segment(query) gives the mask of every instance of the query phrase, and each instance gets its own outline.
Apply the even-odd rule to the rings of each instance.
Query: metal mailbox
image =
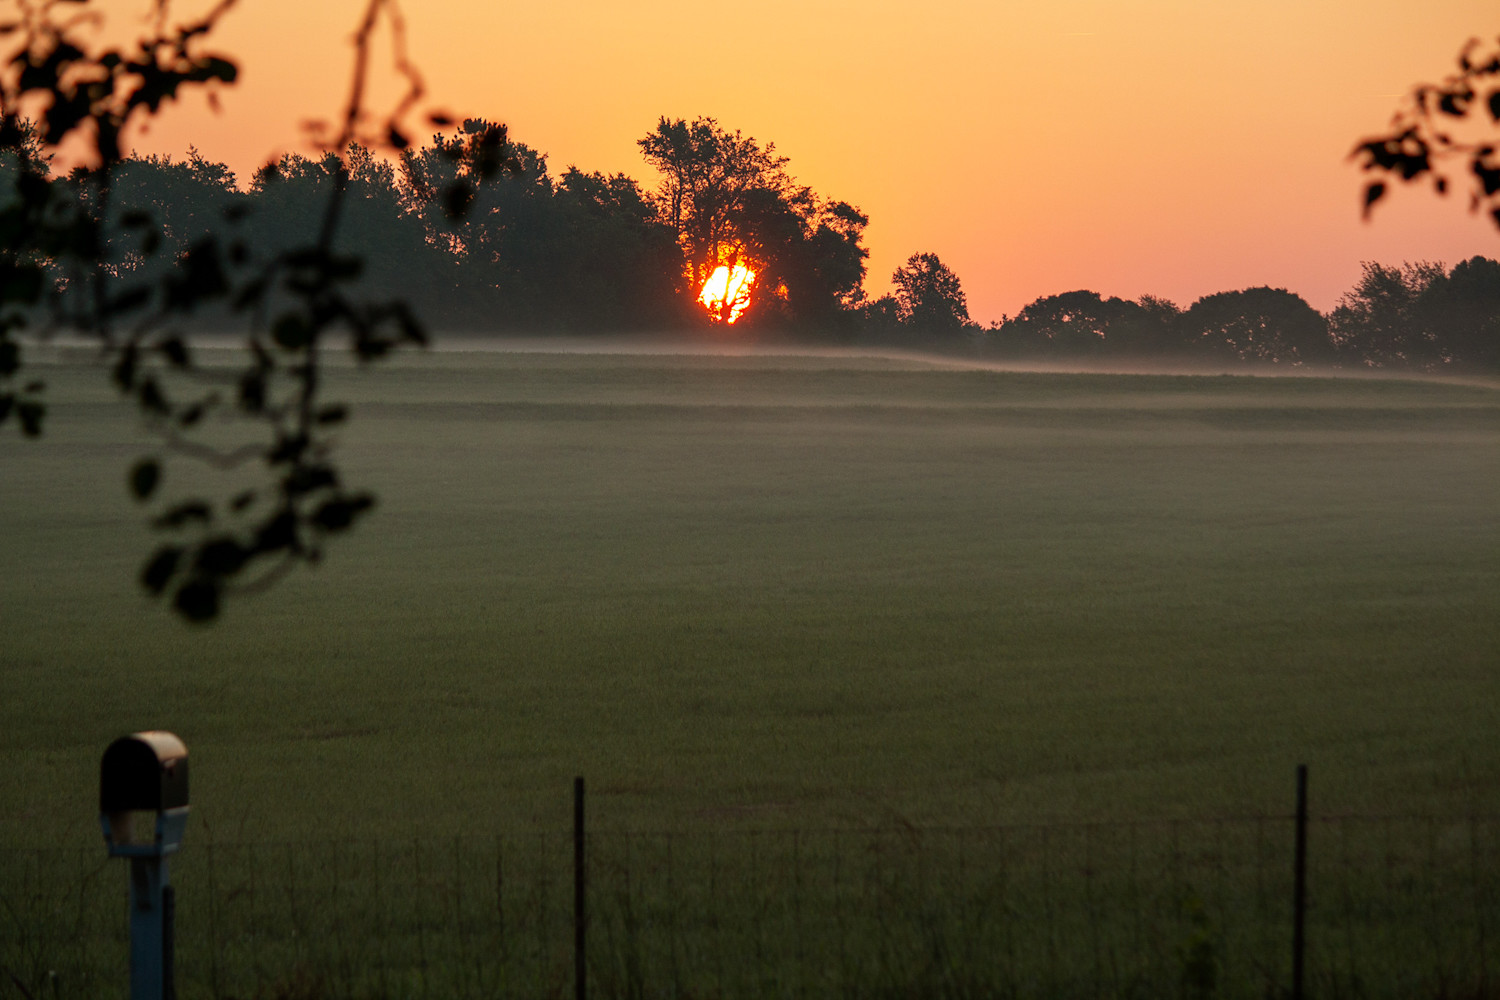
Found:
[[[163,731],[146,731],[122,737],[111,743],[102,756],[100,775],[100,819],[111,854],[130,855],[173,852],[179,845],[189,806],[188,786],[189,764],[186,746],[175,734]]]

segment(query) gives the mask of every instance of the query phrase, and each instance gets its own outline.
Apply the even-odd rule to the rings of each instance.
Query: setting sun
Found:
[[[749,304],[751,287],[756,279],[755,273],[743,264],[738,264],[718,266],[705,283],[699,299],[715,319],[732,324],[739,318]]]

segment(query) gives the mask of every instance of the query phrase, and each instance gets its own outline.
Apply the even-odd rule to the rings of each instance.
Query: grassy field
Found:
[[[232,607],[212,629],[185,628],[137,590],[134,574],[153,543],[123,485],[130,461],[150,442],[94,369],[46,364],[54,410],[42,443],[0,434],[0,846],[94,846],[97,758],[112,737],[143,727],[175,729],[192,749],[195,842],[355,835],[451,835],[567,825],[572,775],[588,776],[593,820],[601,829],[716,830],[1192,818],[1289,811],[1295,764],[1311,765],[1314,813],[1496,814],[1500,801],[1500,389],[1400,380],[1004,373],[901,358],[553,353],[449,350],[335,375],[335,396],[354,403],[341,451],[351,483],[377,490],[381,505],[318,569]]]
[[[1317,995],[1486,996],[1500,866],[1500,388],[1407,380],[1020,373],[975,370],[911,358],[438,350],[365,373],[338,369],[333,393],[355,404],[341,452],[352,483],[379,491],[380,508],[317,569],[231,608],[211,629],[184,627],[134,586],[152,539],[122,487],[128,465],[150,442],[96,371],[62,361],[42,366],[55,401],[46,441],[0,440],[0,994],[94,998],[124,983],[123,871],[103,862],[94,813],[99,752],[119,733],[156,726],[176,730],[192,748],[194,813],[179,859],[179,990],[191,998],[561,996],[570,988],[569,794],[575,773],[589,778],[592,982],[602,996],[1268,996],[1286,987],[1293,767],[1311,765],[1313,810],[1309,974]],[[168,490],[191,488],[201,473],[172,466]]]

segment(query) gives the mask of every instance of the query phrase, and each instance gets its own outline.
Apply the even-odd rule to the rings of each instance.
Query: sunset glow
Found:
[[[913,252],[932,251],[962,277],[973,317],[987,323],[1041,296],[1082,288],[1131,299],[1150,292],[1186,306],[1201,295],[1260,285],[1289,288],[1325,311],[1359,278],[1361,261],[1457,260],[1495,250],[1494,230],[1461,201],[1416,190],[1395,192],[1369,224],[1360,219],[1362,176],[1348,155],[1358,140],[1384,127],[1411,84],[1449,74],[1464,40],[1497,32],[1495,0],[1318,0],[1232,0],[1211,4],[1181,0],[1066,0],[1042,5],[940,0],[918,13],[910,4],[872,0],[852,19],[847,4],[775,4],[728,36],[682,0],[651,0],[647,4],[510,5],[448,0],[406,6],[409,49],[435,106],[510,124],[514,138],[548,154],[555,173],[570,164],[656,183],[635,145],[659,117],[708,115],[778,147],[800,183],[870,214],[867,293],[885,294],[893,270]],[[269,154],[303,145],[302,121],[339,115],[347,91],[348,41],[364,5],[358,0],[253,0],[233,7],[211,47],[239,58],[243,73],[213,114],[199,96],[186,97],[132,141],[139,150],[183,156],[189,144],[235,168],[243,184]],[[387,107],[401,92],[387,69],[380,69],[367,96]],[[762,85],[749,87],[725,66],[764,66]],[[187,19],[210,5],[207,0],[176,0],[172,16]],[[504,73],[495,73],[490,56],[497,39],[508,40]]]
[[[756,278],[755,273],[743,264],[737,263],[732,266],[722,265],[718,266],[705,283],[698,301],[704,305],[715,319],[732,324],[741,317],[750,300],[750,290]]]

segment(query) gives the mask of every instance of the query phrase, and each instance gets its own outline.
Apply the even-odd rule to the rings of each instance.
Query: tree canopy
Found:
[[[957,334],[971,324],[966,299],[959,277],[933,253],[915,253],[893,273],[892,281],[895,286],[896,317],[903,325],[919,330],[936,334]]]
[[[674,231],[682,251],[686,285],[700,290],[717,268],[743,265],[755,274],[743,322],[750,326],[842,327],[862,300],[867,252],[861,242],[868,217],[847,202],[826,200],[793,179],[786,170],[788,159],[776,153],[775,146],[724,128],[713,118],[700,117],[692,122],[661,117],[655,130],[637,142],[646,161],[662,178],[651,198],[658,219]]]

